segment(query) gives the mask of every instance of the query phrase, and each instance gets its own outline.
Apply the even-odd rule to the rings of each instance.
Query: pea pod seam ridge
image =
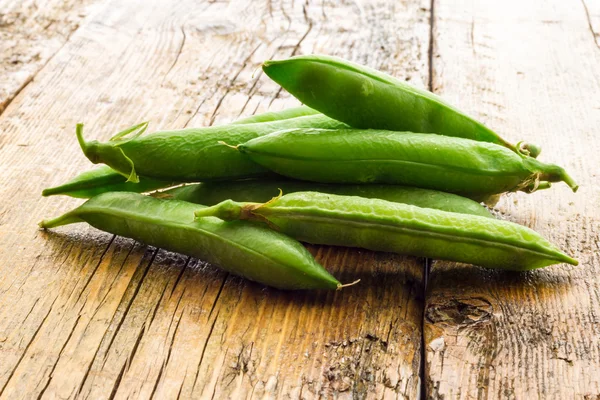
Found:
[[[443,239],[456,242],[457,241],[468,244],[473,242],[484,243],[492,247],[516,249],[542,255],[555,260],[564,261],[564,259],[547,253],[540,250],[528,247],[518,246],[514,244],[494,241],[481,238],[477,238],[460,236],[455,236],[423,229],[423,230],[412,228],[398,227],[384,223],[380,225],[370,222],[346,220],[343,222],[364,227],[372,226],[378,229],[385,229],[391,231],[396,231],[413,232],[418,233],[422,236],[425,235],[436,236]],[[299,220],[310,220],[312,216],[306,215],[298,215],[297,212],[292,214],[282,213],[278,213],[276,217],[284,216],[287,218]],[[339,218],[333,218],[327,217],[318,219],[319,222],[325,220],[328,222],[334,224],[340,224]],[[568,259],[573,257],[567,255]]]
[[[240,149],[247,152],[278,159],[287,160],[309,161],[316,162],[334,162],[338,164],[343,163],[348,163],[361,162],[365,163],[378,162],[385,162],[421,166],[431,167],[442,170],[450,169],[455,171],[469,173],[475,175],[482,172],[484,173],[480,175],[493,176],[514,176],[517,174],[508,174],[497,170],[475,169],[463,168],[449,165],[439,164],[429,164],[421,162],[387,159],[356,159],[346,160],[324,159],[313,159],[304,157],[292,156],[278,156],[273,153],[261,151],[262,152],[255,152],[251,150],[247,150],[244,146],[240,146]]]

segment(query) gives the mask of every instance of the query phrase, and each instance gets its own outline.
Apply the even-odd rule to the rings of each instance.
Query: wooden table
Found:
[[[0,398],[8,398],[329,398],[499,398],[600,399],[600,227],[600,4],[599,0],[461,1],[335,1],[65,0],[0,0]],[[62,182],[90,166],[78,148],[74,133],[75,122],[85,122],[89,138],[106,139],[122,128],[147,119],[154,130],[224,123],[240,116],[292,106],[298,103],[259,71],[261,60],[311,53],[328,53],[368,65],[435,92],[478,118],[514,142],[523,139],[544,145],[541,160],[563,164],[582,185],[577,195],[561,184],[532,195],[514,194],[504,197],[496,208],[505,218],[532,227],[581,261],[578,267],[561,265],[523,274],[497,272],[464,265],[339,248],[310,247],[322,263],[344,281],[362,278],[361,284],[338,292],[280,292],[238,279],[200,261],[106,234],[81,224],[45,232],[37,229],[38,220],[63,213],[81,202],[70,198],[40,198],[42,188]]]

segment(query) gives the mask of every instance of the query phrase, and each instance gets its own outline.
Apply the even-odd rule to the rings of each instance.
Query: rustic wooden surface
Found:
[[[594,137],[600,123],[600,4],[596,1],[477,2],[473,1],[234,1],[230,2],[149,0],[143,3],[117,0],[0,1],[0,244],[0,398],[383,398],[597,398],[600,394],[599,202],[600,198],[598,144]],[[208,125],[297,103],[259,72],[261,60],[315,52],[337,55],[378,68],[421,87],[429,87],[515,141],[524,138],[543,145],[542,159],[566,165],[582,186],[575,196],[559,184],[550,191],[507,197],[497,206],[503,217],[535,228],[582,261],[579,267],[558,266],[525,274],[495,273],[467,266],[435,262],[427,279],[425,260],[328,247],[310,247],[322,263],[343,281],[361,278],[360,284],[340,292],[289,293],[268,289],[226,274],[202,262],[105,234],[81,224],[42,233],[35,226],[41,218],[57,215],[81,203],[72,199],[39,197],[42,188],[62,182],[88,166],[74,139],[74,123],[84,121],[88,137],[106,139],[125,126],[148,119],[153,129]]]
[[[90,10],[90,6],[94,4],[93,0],[47,0],[39,4],[34,0],[0,0],[0,112],[2,112],[11,101],[24,87],[30,83],[37,73],[62,46],[67,42],[71,34],[79,27],[79,23]]]
[[[431,398],[600,399],[600,186],[599,182],[600,62],[599,32],[600,2],[552,1],[459,2],[436,2],[434,9],[433,69],[432,82],[434,90],[488,123],[513,141],[526,139],[544,146],[539,159],[564,165],[582,186],[575,195],[563,184],[555,184],[552,189],[529,195],[512,195],[504,198],[497,207],[505,218],[533,228],[580,260],[578,267],[562,265],[522,274],[508,274],[439,262],[434,263],[429,279],[425,312],[426,392]]]
[[[209,2],[157,0],[145,2],[99,1],[87,8],[93,11],[73,24],[80,25],[22,90],[17,85],[4,87],[16,94],[0,117],[0,195],[3,200],[0,215],[0,389],[2,398],[192,398],[328,397],[417,397],[420,387],[424,260],[334,248],[312,248],[321,262],[344,282],[362,278],[361,284],[340,292],[282,293],[227,275],[197,260],[151,248],[80,225],[44,232],[35,227],[41,218],[60,214],[81,202],[70,199],[40,197],[41,188],[62,182],[88,166],[74,139],[74,123],[84,121],[88,136],[105,140],[121,128],[143,120],[152,121],[152,128],[177,128],[223,122],[235,117],[298,104],[257,71],[262,60],[295,54],[328,51],[401,75],[422,86],[426,85],[429,14],[426,2],[420,7],[391,1],[340,4],[297,2]]]

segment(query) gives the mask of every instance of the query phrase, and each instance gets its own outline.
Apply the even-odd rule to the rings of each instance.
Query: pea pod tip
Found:
[[[566,255],[565,256],[565,262],[566,262],[571,265],[576,266],[580,265],[578,260]]]

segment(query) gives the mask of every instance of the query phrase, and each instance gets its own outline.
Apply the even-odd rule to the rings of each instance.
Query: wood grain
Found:
[[[0,114],[12,100],[35,76],[38,71],[59,51],[89,12],[98,1],[92,0],[47,0],[39,2],[34,0],[0,0]]]
[[[303,53],[322,52],[342,56],[394,74],[423,87],[428,80],[427,69],[429,23],[428,2],[388,1],[363,2],[257,1],[212,2],[153,0],[144,2],[108,0],[100,4],[7,107],[0,117],[0,287],[0,398],[173,398],[177,397],[414,398],[418,396],[420,384],[423,260],[336,248],[311,248],[321,262],[344,282],[362,278],[361,284],[339,292],[286,293],[268,289],[226,274],[198,260],[152,248],[78,224],[48,232],[37,230],[36,223],[42,218],[60,214],[80,203],[72,199],[39,197],[42,188],[60,183],[89,166],[74,140],[74,123],[84,121],[87,138],[105,139],[126,126],[149,119],[152,129],[207,125],[258,112],[297,104],[259,72],[261,60]]]
[[[425,310],[426,388],[428,398],[460,399],[467,398],[580,398],[591,399],[600,397],[600,325],[597,317],[600,306],[600,214],[597,207],[600,202],[598,124],[600,120],[600,51],[591,28],[598,20],[589,2],[536,1],[482,2],[470,1],[434,2],[433,90],[468,111],[514,142],[525,139],[543,146],[540,160],[562,164],[581,184],[579,192],[573,195],[564,184],[555,184],[552,189],[533,194],[507,196],[496,206],[503,217],[533,228],[580,261],[579,267],[561,265],[521,274],[494,272],[451,263],[435,262],[430,277]]]
[[[590,32],[597,47],[600,48],[600,3],[596,1],[590,1],[582,0],[582,4],[588,24]]]

